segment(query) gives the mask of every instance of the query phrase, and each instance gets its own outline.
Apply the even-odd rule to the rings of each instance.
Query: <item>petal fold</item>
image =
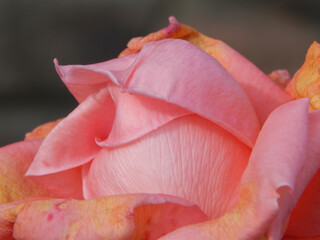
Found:
[[[185,225],[197,223],[208,219],[206,215],[196,206],[184,200],[164,195],[156,195],[137,194],[131,195],[114,196],[84,201],[78,200],[49,199],[45,200],[19,202],[0,206],[0,238],[3,239],[11,234],[14,239],[93,239],[155,239],[175,229]]]
[[[96,144],[95,140],[96,138],[105,139],[111,130],[115,113],[115,107],[107,88],[97,93],[90,96],[83,102],[71,113],[58,124],[49,134],[44,140],[31,165],[26,175],[44,175],[66,170],[80,166],[92,160],[95,154],[99,151],[100,147]]]
[[[174,17],[169,17],[169,26],[154,33],[149,34],[145,37],[133,38],[128,44],[128,48],[123,51],[120,55],[120,57],[126,56],[140,51],[144,45],[150,42],[168,38],[175,38],[184,39],[204,50],[221,63],[221,64],[233,77],[239,83],[246,93],[253,105],[261,123],[263,123],[271,112],[277,107],[286,102],[287,102],[293,99],[274,83],[260,70],[252,63],[236,51],[222,41],[210,38],[198,32],[194,29],[178,22]]]
[[[260,124],[253,108],[248,98],[241,88],[231,76],[218,62],[203,51],[186,41],[174,39],[167,39],[150,43],[146,45],[140,53],[130,55],[124,58],[114,59],[110,65],[114,66],[118,61],[121,66],[130,66],[126,69],[118,70],[106,69],[110,64],[106,63],[96,65],[78,66],[72,68],[64,69],[63,78],[65,82],[80,85],[90,85],[92,81],[101,84],[101,82],[112,82],[121,86],[122,91],[126,91],[132,94],[141,95],[161,100],[176,105],[206,118],[224,128],[236,136],[249,146],[252,146],[256,138],[260,128]]]

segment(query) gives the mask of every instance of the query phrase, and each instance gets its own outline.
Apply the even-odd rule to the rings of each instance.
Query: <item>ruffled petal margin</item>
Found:
[[[133,194],[131,195],[123,195],[113,196],[90,200],[37,199],[17,202],[0,206],[0,239],[11,239],[11,237],[22,240],[37,239],[113,239],[157,239],[165,234],[178,228],[189,224],[193,224],[207,220],[208,218],[197,206],[181,199],[166,195],[162,195]]]

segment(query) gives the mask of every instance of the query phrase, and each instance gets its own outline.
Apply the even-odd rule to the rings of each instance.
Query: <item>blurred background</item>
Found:
[[[224,41],[244,55],[266,73],[276,69],[286,68],[292,74],[300,67],[310,44],[315,40],[320,41],[320,0],[244,0],[240,1],[234,0],[223,1],[213,0],[55,0],[48,1],[37,0],[0,0],[0,146],[24,139],[24,134],[39,125],[65,116],[78,105],[64,86],[55,72],[52,61],[56,56],[61,64],[88,64],[107,60],[115,57],[126,47],[126,43],[133,37],[146,35],[168,25],[168,16],[173,15],[181,22],[191,26],[207,35]]]

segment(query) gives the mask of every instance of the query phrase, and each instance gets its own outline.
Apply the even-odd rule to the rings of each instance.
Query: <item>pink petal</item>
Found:
[[[23,199],[28,198],[39,196],[51,196],[50,192],[45,189],[38,184],[32,179],[23,177],[28,168],[32,160],[42,141],[38,140],[34,140],[32,141],[22,142],[16,143],[0,148],[0,204],[3,204]]]
[[[242,90],[229,74],[223,68],[216,60],[195,46],[185,41],[174,39],[168,39],[150,43],[145,46],[140,53],[130,55],[126,57],[112,60],[110,70],[107,63],[96,65],[69,67],[62,74],[64,81],[76,85],[90,85],[93,83],[101,84],[110,81],[120,85],[124,91],[159,99],[172,103],[198,114],[214,122],[236,136],[247,145],[252,146],[255,140],[259,130],[259,122],[249,100]],[[117,61],[123,70],[113,70],[112,67],[116,65]],[[123,66],[129,66],[126,70]],[[85,91],[84,95],[89,94]],[[61,68],[57,66],[58,71]]]
[[[27,239],[126,239],[156,239],[165,234],[175,229],[185,225],[197,223],[208,219],[206,215],[196,206],[183,200],[168,196],[162,195],[155,195],[138,194],[134,195],[113,196],[87,201],[53,199],[47,200],[16,203],[0,206],[0,239],[12,235],[13,238],[22,240]]]
[[[92,162],[84,167],[83,181],[85,198],[93,198],[108,195],[143,192],[152,193],[165,193],[181,197],[197,204],[211,217],[217,217],[221,215],[235,204],[237,200],[237,189],[242,175],[250,155],[251,150],[223,129],[209,121],[196,115],[191,115],[176,119],[145,136],[135,141],[116,148],[103,148]]]
[[[226,44],[220,40],[213,40],[211,44],[214,45],[215,50],[210,52],[234,78],[241,86],[245,92],[248,96],[256,112],[261,123],[265,123],[264,122],[272,111],[279,106],[284,103],[288,102],[293,99],[283,90],[270,80],[268,76],[266,75],[250,61]]]
[[[39,140],[30,140],[9,145],[0,149],[0,204],[6,203],[23,199],[34,197],[48,196],[55,197],[76,198],[83,199],[82,189],[81,172],[80,168],[67,171],[55,174],[38,177],[26,177],[24,176],[42,142]]]
[[[306,154],[308,131],[308,100],[302,99],[283,105],[275,110],[270,116],[263,127],[252,153],[248,166],[243,175],[239,192],[240,199],[236,207],[226,213],[220,218],[200,224],[184,227],[177,230],[160,239],[260,239],[266,232],[268,239],[280,239],[285,222],[278,221],[288,218],[289,211],[293,206],[294,192],[298,177],[306,159]]]
[[[96,94],[89,97],[83,102],[70,114],[57,125],[49,134],[45,139],[26,174],[29,175],[43,175],[66,170],[80,166],[92,160],[92,159],[99,150],[101,148],[96,144],[95,139],[98,138],[103,139],[107,137],[111,129],[115,113],[115,109],[114,104],[107,89],[104,89]]]
[[[130,142],[154,130],[172,120],[178,117],[191,114],[190,112],[176,105],[161,101],[161,100],[151,98],[143,96],[133,95],[126,93],[121,93],[119,87],[116,86],[108,88],[116,106],[116,113],[111,132],[106,139],[97,139],[97,144],[102,147],[115,147]]]
[[[304,237],[311,236],[320,236],[320,190],[319,192],[320,186],[320,143],[319,139],[320,133],[320,110],[310,112],[309,117],[309,130],[308,153],[307,161],[305,163],[297,181],[296,191],[295,192],[297,201],[302,193],[302,196],[291,215],[286,235]]]
[[[80,103],[92,94],[97,92],[101,89],[106,87],[107,82],[112,81],[117,83],[116,78],[120,78],[127,77],[125,75],[129,74],[131,66],[136,57],[135,55],[131,55],[120,59],[115,59],[104,62],[83,66],[84,65],[72,65],[62,66],[58,65],[58,62],[55,58],[54,62],[56,70],[62,80],[69,90]]]
[[[221,63],[224,68],[229,72],[245,91],[253,105],[262,124],[271,112],[280,105],[293,99],[279,87],[270,80],[262,71],[240,54],[222,41],[208,37],[198,32],[194,29],[178,22],[172,15],[169,19],[169,26],[154,33],[149,34],[145,37],[133,38],[128,44],[128,48],[123,51],[119,56],[125,56],[131,53],[139,52],[144,45],[152,41],[156,41],[167,38],[177,38],[184,39],[201,48]]]

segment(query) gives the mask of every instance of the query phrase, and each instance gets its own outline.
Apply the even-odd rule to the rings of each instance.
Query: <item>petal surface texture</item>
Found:
[[[221,215],[235,204],[237,200],[237,190],[241,176],[247,164],[251,150],[233,136],[223,129],[209,121],[196,115],[188,115],[174,120],[155,131],[131,143],[115,148],[103,148],[92,162],[84,167],[83,181],[85,198],[93,198],[108,195],[143,192],[152,193],[163,193],[178,196],[195,203],[211,217],[217,217]]]
[[[120,55],[120,57],[140,51],[143,46],[149,42],[169,38],[177,38],[184,39],[199,47],[208,53],[221,63],[223,67],[227,70],[242,87],[250,99],[262,124],[273,109],[280,105],[293,99],[273,82],[260,70],[252,63],[236,51],[222,41],[210,38],[200,33],[188,26],[178,23],[174,17],[169,17],[170,25],[167,27],[155,33],[152,33],[144,37],[133,38],[128,44],[128,48],[123,51]]]
[[[296,181],[306,158],[306,150],[308,139],[308,105],[309,103],[307,99],[301,99],[283,105],[276,109],[270,116],[263,127],[256,144],[251,155],[248,166],[243,174],[239,191],[239,202],[235,207],[221,217],[208,222],[181,228],[160,239],[251,239],[258,239],[262,237],[266,234],[267,239],[281,239],[285,226],[285,222],[279,221],[287,218],[289,213],[288,209],[293,208],[294,191],[297,183]]]
[[[133,195],[114,196],[85,201],[77,200],[70,200],[54,199],[15,203],[0,206],[0,239],[9,238],[11,234],[14,239],[24,240],[35,239],[101,239],[157,239],[163,235],[182,226],[197,223],[209,219],[198,207],[183,200],[168,196],[160,195],[137,194]]]
[[[316,109],[320,109],[320,43],[314,42],[308,50],[305,61],[303,65],[295,74],[293,78],[287,86],[286,90],[289,94],[295,98],[302,98],[306,97],[310,99],[310,109],[312,110]]]

